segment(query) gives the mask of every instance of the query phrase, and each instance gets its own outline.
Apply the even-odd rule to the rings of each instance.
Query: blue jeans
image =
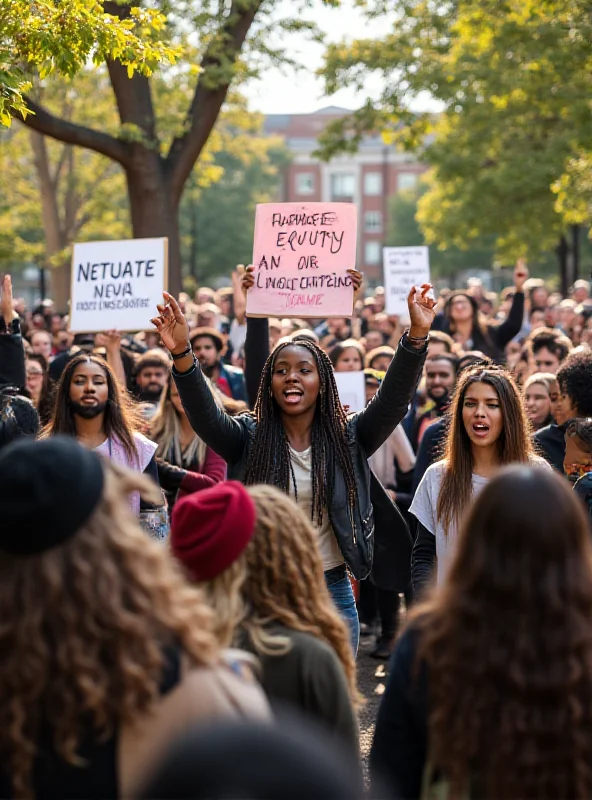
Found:
[[[340,570],[338,568],[335,570],[330,570],[325,573],[326,582],[334,604],[342,617],[349,627],[354,655],[357,655],[359,640],[359,620],[354,596],[351,584],[346,574],[344,578],[334,574]]]

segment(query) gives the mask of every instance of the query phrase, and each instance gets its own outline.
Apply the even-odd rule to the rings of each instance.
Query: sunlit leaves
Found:
[[[592,209],[589,169],[592,164],[592,17],[588,0],[455,0],[398,0],[395,23],[381,40],[337,44],[328,48],[324,70],[329,90],[360,84],[371,74],[383,77],[385,86],[378,101],[367,104],[350,119],[340,120],[328,130],[322,140],[324,156],[351,150],[367,131],[387,131],[390,140],[414,149],[433,166],[430,188],[420,201],[418,215],[426,238],[435,245],[467,245],[481,235],[495,236],[498,255],[509,260],[527,250],[533,256],[552,248],[568,222],[591,223]],[[442,114],[414,111],[418,98],[428,93],[439,102]],[[367,0],[367,5],[374,11],[393,11],[385,1]]]
[[[132,7],[128,18],[122,19],[104,12],[103,3],[98,0],[34,0],[0,0],[0,123],[8,126],[12,114],[26,112],[21,96],[30,86],[25,70],[35,70],[42,79],[55,72],[70,76],[84,67],[90,59],[98,65],[108,58],[117,59],[127,66],[130,76],[137,70],[149,76],[162,60],[175,61],[176,50],[159,39],[166,21],[158,10]]]

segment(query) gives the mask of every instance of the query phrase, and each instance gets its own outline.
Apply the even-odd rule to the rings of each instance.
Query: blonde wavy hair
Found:
[[[31,776],[42,722],[51,724],[55,753],[72,764],[80,763],[77,753],[83,734],[81,719],[89,720],[97,737],[110,737],[120,725],[133,723],[157,702],[165,663],[165,647],[178,646],[197,665],[211,665],[218,659],[219,647],[213,628],[213,615],[200,590],[188,584],[167,552],[140,529],[127,501],[130,492],[137,491],[152,501],[155,488],[147,478],[106,462],[103,498],[86,524],[67,542],[46,552],[25,557],[0,553],[0,651],[4,654],[0,666],[0,748],[17,797],[33,796]]]
[[[335,608],[326,585],[316,533],[305,513],[283,492],[268,484],[246,487],[256,506],[256,520],[253,538],[241,556],[228,569],[211,581],[201,584],[216,615],[215,630],[222,648],[237,643],[239,629],[247,630],[256,652],[267,655],[282,655],[290,650],[290,638],[270,632],[269,625],[279,623],[292,630],[308,633],[324,641],[334,649],[345,671],[352,701],[357,704],[360,699],[356,684],[356,669],[347,626]]]

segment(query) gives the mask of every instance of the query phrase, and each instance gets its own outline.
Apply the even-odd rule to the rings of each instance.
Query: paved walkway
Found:
[[[371,746],[377,712],[381,697],[385,689],[387,662],[373,659],[368,656],[374,645],[374,637],[360,639],[360,646],[357,659],[358,681],[359,689],[366,701],[359,711],[360,723],[360,743],[364,767],[367,768],[367,762]]]

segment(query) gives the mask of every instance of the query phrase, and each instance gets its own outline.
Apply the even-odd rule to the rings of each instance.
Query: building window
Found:
[[[364,194],[368,196],[379,196],[382,194],[383,188],[382,174],[379,172],[366,172],[364,176]]]
[[[382,233],[382,213],[379,211],[367,211],[364,215],[364,231],[367,233]]]
[[[369,241],[365,243],[365,263],[368,265],[375,265],[380,263],[382,246],[380,242],[376,241]]]
[[[315,177],[314,173],[308,172],[298,172],[296,175],[296,193],[299,195],[311,195],[315,193]]]
[[[331,175],[331,200],[348,200],[353,201],[355,193],[355,177],[353,174],[340,173]]]
[[[407,190],[413,190],[416,186],[418,181],[418,177],[417,173],[409,172],[402,172],[398,174],[398,191]]]

